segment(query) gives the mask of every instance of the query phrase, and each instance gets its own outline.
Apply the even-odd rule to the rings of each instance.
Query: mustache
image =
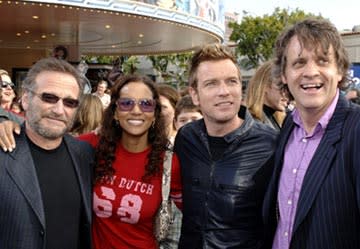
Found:
[[[66,123],[68,123],[72,120],[67,119],[61,115],[47,114],[48,115],[43,115],[43,118],[47,118],[52,119]]]

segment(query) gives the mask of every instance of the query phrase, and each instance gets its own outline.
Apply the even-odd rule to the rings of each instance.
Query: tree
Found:
[[[271,15],[266,14],[261,17],[256,17],[250,16],[245,10],[241,23],[230,22],[228,27],[233,29],[230,40],[237,43],[236,50],[237,55],[241,58],[240,63],[243,68],[247,69],[256,68],[261,63],[271,58],[274,44],[275,41],[280,32],[286,27],[294,23],[307,17],[314,17],[321,18],[321,16],[316,16],[310,13],[306,14],[303,10],[296,9],[292,11],[285,9],[276,8]]]
[[[160,55],[148,56],[148,59],[151,60],[152,64],[154,68],[157,72],[163,79],[165,83],[170,85],[174,87],[178,90],[187,85],[188,72],[187,71],[188,63],[192,55],[191,51],[186,53],[175,54],[165,55]]]

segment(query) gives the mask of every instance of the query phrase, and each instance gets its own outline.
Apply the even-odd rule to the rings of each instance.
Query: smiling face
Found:
[[[189,91],[191,95],[194,104],[199,105],[208,129],[212,126],[226,125],[228,130],[232,130],[238,127],[240,120],[238,117],[238,113],[241,103],[242,85],[239,76],[238,70],[234,63],[229,59],[223,59],[225,60],[211,61],[207,61],[201,62],[197,70],[197,74],[196,75],[198,83],[196,89],[190,87]]]
[[[123,129],[122,140],[129,138],[136,139],[140,139],[146,143],[147,143],[148,131],[152,124],[155,120],[155,112],[143,112],[140,108],[138,104],[135,104],[134,109],[127,111],[120,111],[119,108],[116,108],[115,115],[115,119],[119,121],[120,125]],[[152,100],[153,96],[152,92],[149,87],[142,82],[130,82],[121,88],[119,94],[119,98],[128,98],[136,100],[136,102],[141,99],[147,99]]]
[[[310,50],[302,46],[295,35],[289,42],[286,52],[286,56],[287,60],[282,78],[283,82],[288,85],[289,90],[295,99],[297,108],[301,112],[316,113],[320,115],[324,113],[333,100],[337,90],[339,82],[342,80],[342,75],[338,70],[332,45],[329,47],[327,55],[319,48],[313,48]]]
[[[1,81],[5,83],[4,86],[6,87],[2,87],[2,91],[1,96],[2,94],[1,103],[2,107],[8,109],[9,109],[12,102],[15,97],[15,93],[14,91],[9,84],[5,84],[11,82],[11,78],[7,75],[3,74],[2,76],[1,74]]]

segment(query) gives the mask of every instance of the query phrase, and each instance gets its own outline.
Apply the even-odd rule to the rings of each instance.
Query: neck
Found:
[[[204,117],[205,125],[206,125],[207,133],[211,136],[218,137],[222,137],[230,133],[241,126],[244,120],[243,120],[237,116],[234,119],[225,123],[213,122],[209,120]]]
[[[175,137],[177,132],[173,127],[173,126],[171,123],[167,128],[167,136],[168,138]]]
[[[11,106],[11,103],[9,102],[5,102],[1,103],[1,106],[3,109],[10,110]]]
[[[50,139],[46,138],[35,132],[27,125],[25,130],[26,134],[31,141],[38,146],[43,149],[47,150],[51,150],[56,148],[61,144],[63,137],[61,137],[54,139]]]
[[[122,146],[128,151],[131,152],[136,153],[144,151],[149,145],[148,140],[148,135],[147,133],[141,136],[134,136],[127,134],[123,132],[122,136],[121,141]]]
[[[323,114],[323,112],[311,111],[308,110],[304,111],[298,110],[302,121],[304,126],[304,128],[307,134],[311,134],[316,127],[319,121]]]

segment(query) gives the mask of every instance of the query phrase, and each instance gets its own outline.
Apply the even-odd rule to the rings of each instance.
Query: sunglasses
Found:
[[[14,83],[10,82],[2,81],[1,84],[2,89],[3,88],[7,88],[7,86],[10,86],[13,90],[15,86]]]
[[[47,93],[44,92],[44,93],[39,94],[33,91],[28,90],[31,92],[31,93],[40,98],[43,102],[51,104],[55,104],[61,99],[63,103],[64,106],[71,108],[75,108],[79,106],[79,100],[71,98],[61,98],[53,94]]]
[[[116,102],[119,111],[125,112],[133,110],[135,106],[135,104],[137,104],[142,112],[153,112],[155,109],[156,104],[155,100],[151,99],[141,99],[137,100],[129,98],[119,98]]]

